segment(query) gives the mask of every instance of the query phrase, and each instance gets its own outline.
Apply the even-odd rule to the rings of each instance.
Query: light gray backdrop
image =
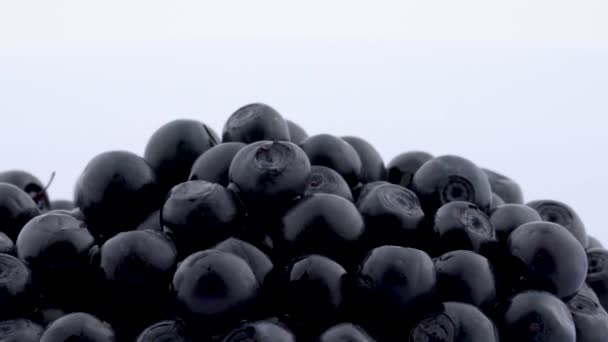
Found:
[[[356,134],[375,144],[387,162],[400,152],[419,148],[435,154],[460,154],[487,168],[503,172],[521,183],[527,200],[545,198],[561,200],[573,206],[583,218],[589,232],[608,242],[606,194],[608,190],[608,119],[608,26],[605,19],[608,7],[605,1],[549,1],[512,1],[507,5],[491,5],[486,1],[392,2],[308,2],[295,7],[279,1],[246,2],[230,1],[210,6],[193,2],[168,3],[151,1],[87,3],[75,1],[2,3],[0,10],[0,169],[16,168],[30,170],[45,181],[53,170],[58,175],[49,193],[56,198],[70,198],[76,178],[90,158],[106,150],[123,149],[141,153],[150,134],[163,123],[176,118],[197,118],[220,131],[227,116],[240,106],[255,101],[266,102],[313,133]]]

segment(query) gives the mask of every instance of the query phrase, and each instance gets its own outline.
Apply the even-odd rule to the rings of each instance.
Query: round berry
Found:
[[[608,310],[608,251],[602,248],[595,248],[587,250],[588,266],[588,273],[586,279],[587,284],[591,287],[599,299],[603,307]]]
[[[116,342],[116,337],[114,331],[109,325],[101,321],[97,318],[87,313],[79,312],[74,312],[66,315],[56,320],[48,326],[41,337],[40,342],[74,341],[107,342]]]
[[[29,320],[20,318],[11,320],[0,321],[0,341],[7,342],[39,342],[43,332],[43,327]]]
[[[274,266],[272,261],[266,254],[256,247],[248,242],[232,237],[221,242],[213,247],[214,249],[230,253],[240,257],[247,262],[256,276],[260,284],[263,284],[266,277],[273,268]]]
[[[580,291],[566,303],[572,315],[576,330],[577,342],[597,342],[604,341],[608,333],[608,314],[595,297],[587,295],[584,291]]]
[[[47,211],[52,207],[45,187],[37,177],[25,171],[19,170],[10,170],[8,171],[0,172],[0,183],[7,183],[15,185],[31,197],[42,212]]]
[[[533,209],[527,206],[520,204],[504,204],[492,211],[490,217],[490,221],[496,232],[497,238],[501,241],[506,241],[511,232],[520,226],[526,223],[538,221],[542,221],[542,219],[538,213]]]
[[[377,181],[386,180],[387,176],[387,171],[383,160],[379,152],[368,142],[362,138],[351,136],[341,137],[354,148],[358,154],[362,163],[360,181],[363,183],[367,183]]]
[[[211,148],[198,157],[192,166],[189,177],[189,180],[200,180],[219,184],[223,186],[229,186],[229,167],[235,155],[246,145],[238,142],[230,142],[228,143],[221,143]]]
[[[526,205],[536,210],[544,221],[556,223],[567,229],[580,242],[583,247],[587,247],[587,236],[584,224],[574,210],[566,204],[557,201],[547,200],[539,200],[531,202]]]
[[[301,126],[290,120],[286,120],[288,127],[288,128],[290,135],[290,141],[298,145],[307,138],[308,138],[308,134],[307,133]]]
[[[0,230],[7,235],[10,239],[15,240],[25,224],[33,218],[40,214],[40,211],[37,205],[29,195],[14,185],[6,183],[0,183]]]
[[[88,224],[94,232],[105,240],[120,232],[133,229],[150,213],[159,205],[160,197],[154,171],[142,158],[130,152],[114,151],[100,154],[90,161],[81,175],[77,183],[75,193],[75,203],[85,216]]]
[[[473,163],[466,159],[458,156],[447,155],[433,158],[421,166],[416,172],[413,178],[411,186],[414,191],[418,196],[427,215],[432,215],[442,206],[447,203],[455,201],[464,201],[472,203],[485,212],[490,208],[492,193],[488,179],[485,173]]]
[[[495,232],[490,220],[485,213],[472,203],[460,201],[454,201],[443,205],[436,213],[434,223],[434,231],[438,241],[438,249],[444,253],[449,251],[461,249],[466,250],[471,250],[479,253],[484,252],[491,248],[497,240]]]
[[[309,137],[300,144],[301,147],[308,156],[312,165],[316,165],[325,166],[333,169],[340,174],[352,188],[361,181],[361,176],[362,162],[356,150],[349,143],[342,139],[328,134],[320,134]]]
[[[407,188],[411,188],[411,183],[415,173],[425,163],[433,158],[433,156],[427,152],[417,151],[412,151],[403,153],[397,156],[390,161],[387,167],[388,176],[387,177],[388,182],[402,186]]]
[[[517,294],[502,305],[497,321],[503,340],[510,341],[576,342],[576,331],[572,316],[567,306],[558,298],[547,292],[539,291],[528,291]]]
[[[243,341],[260,342],[295,342],[296,339],[293,333],[288,329],[282,325],[269,320],[247,322],[238,327],[228,334],[221,342],[239,342]]]
[[[268,140],[269,141],[289,141],[290,137],[288,124],[280,114],[274,109],[266,104],[258,103],[253,103],[240,108],[230,116],[225,124],[222,136],[223,142],[242,142],[248,144],[258,141]]]
[[[549,222],[532,222],[523,225],[513,231],[507,241],[507,248],[512,260],[512,268],[515,278],[523,288],[528,288],[542,290],[550,292],[561,298],[567,298],[577,293],[585,281],[588,266],[585,251],[578,241],[563,227],[557,224]]]
[[[370,336],[360,327],[356,325],[349,323],[340,323],[328,329],[319,336],[318,342],[339,342],[343,341],[356,342],[375,342],[375,340]]]
[[[150,326],[140,333],[135,342],[157,342],[161,341],[184,342],[189,342],[191,341],[182,322],[171,320],[166,321],[161,321]]]
[[[152,167],[156,172],[158,180],[163,192],[167,191],[176,184],[186,181],[195,160],[203,153],[219,143],[219,139],[213,130],[201,122],[194,120],[181,119],[172,121],[164,125],[154,132],[150,138],[145,148],[144,158]]]
[[[491,186],[492,191],[498,196],[506,203],[523,204],[523,196],[522,191],[519,185],[511,179],[503,175],[493,171],[487,169],[483,169],[483,170],[487,176]]]
[[[319,193],[333,194],[344,198],[352,202],[353,202],[353,198],[351,190],[342,176],[332,169],[322,166],[312,165],[307,187],[305,191],[304,195],[307,196]]]

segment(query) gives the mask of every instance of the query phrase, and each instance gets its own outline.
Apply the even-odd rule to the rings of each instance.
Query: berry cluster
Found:
[[[457,156],[435,156],[419,151],[402,153],[385,165],[377,150],[362,138],[310,135],[269,106],[257,103],[240,108],[226,121],[221,139],[211,128],[196,120],[177,120],[164,125],[151,136],[143,157],[124,151],[103,152],[90,161],[77,181],[73,201],[50,201],[45,188],[36,177],[22,171],[0,172],[0,341],[212,341],[316,342],[429,341],[606,342],[608,336],[608,251],[587,234],[581,220],[570,206],[550,199],[524,203],[521,188],[510,179]]]

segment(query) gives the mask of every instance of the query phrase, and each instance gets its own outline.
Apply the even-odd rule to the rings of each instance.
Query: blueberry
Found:
[[[544,221],[553,222],[558,224],[564,227],[573,234],[583,247],[587,247],[587,236],[584,224],[574,210],[566,204],[557,201],[549,200],[538,200],[527,203],[528,206],[536,210]]]
[[[192,340],[187,333],[183,323],[179,321],[171,320],[158,322],[150,326],[140,333],[135,342],[190,342]]]
[[[287,212],[282,219],[282,227],[277,244],[286,258],[307,254],[322,254],[345,264],[349,264],[359,257],[360,241],[364,233],[365,228],[363,219],[353,203],[339,196],[328,194],[316,194],[302,199]]]
[[[485,252],[494,246],[496,241],[496,234],[488,216],[472,203],[460,201],[454,201],[444,205],[436,212],[434,223],[434,229],[437,239],[437,247],[439,251],[444,253],[449,251],[461,249],[474,251],[480,253]]]
[[[96,241],[83,222],[71,216],[63,214],[47,213],[33,219],[25,225],[16,242],[17,256],[27,264],[32,271],[34,281],[41,289],[47,298],[55,303],[70,307],[74,306],[80,308],[89,297],[92,278],[92,269],[90,263],[91,256],[97,248]]]
[[[101,153],[90,161],[79,178],[75,191],[75,203],[82,211],[90,228],[102,239],[106,239],[122,231],[131,230],[159,205],[161,199],[156,181],[156,176],[152,168],[140,157],[130,152],[118,151]]]
[[[260,284],[263,284],[265,279],[268,274],[274,267],[273,263],[267,255],[255,246],[245,241],[231,237],[214,246],[213,249],[231,253],[240,257],[247,262],[256,276]]]
[[[219,144],[211,148],[199,156],[192,166],[190,173],[189,180],[201,180],[213,183],[217,183],[223,186],[228,186],[229,182],[229,168],[232,161],[236,154],[247,145],[237,142],[228,142]]]
[[[195,160],[203,153],[219,143],[219,139],[216,134],[211,128],[199,121],[193,120],[180,119],[172,121],[164,125],[154,132],[150,138],[145,148],[144,158],[156,172],[159,183],[163,191],[167,191],[176,184],[186,181]]]
[[[15,254],[15,249],[14,242],[5,234],[1,232],[0,233],[0,253],[8,254],[13,255]]]
[[[112,328],[107,324],[101,321],[97,318],[87,313],[79,312],[75,312],[64,316],[56,320],[47,327],[42,336],[40,342],[82,341],[97,342],[112,342],[116,341],[116,337]]]
[[[170,293],[169,288],[176,265],[177,253],[172,243],[160,233],[149,231],[130,231],[118,234],[107,241],[102,245],[96,258],[99,266],[99,273],[104,301],[104,308],[108,315],[108,320],[116,324],[117,329],[128,331],[132,333],[137,332],[154,319],[158,319],[167,308]]]
[[[223,129],[222,138],[223,142],[242,142],[248,144],[258,141],[290,141],[290,134],[287,122],[275,109],[265,104],[259,103],[253,103],[240,108],[229,117]]]
[[[531,290],[520,293],[511,298],[501,306],[497,322],[499,326],[503,340],[508,341],[553,342],[576,342],[576,334],[575,327],[572,316],[567,306],[558,298],[547,292]]]
[[[542,219],[538,213],[533,209],[527,206],[520,204],[504,204],[492,211],[490,217],[490,221],[496,232],[497,237],[501,241],[505,241],[514,229],[526,223],[537,221],[542,221]]]
[[[584,291],[580,291],[575,296],[566,302],[567,305],[572,315],[576,330],[576,342],[601,342],[605,340],[608,335],[608,314],[598,301],[597,298],[587,295]]]
[[[286,120],[288,127],[288,128],[290,135],[290,141],[298,145],[307,138],[308,138],[308,135],[306,131],[300,126],[294,122],[290,120]]]
[[[343,177],[350,187],[354,187],[361,179],[362,162],[356,150],[349,143],[342,139],[328,134],[313,135],[303,141],[300,145],[309,158],[312,165],[316,165],[325,166],[333,169]]]
[[[72,210],[76,208],[73,202],[69,200],[54,200],[50,202],[50,210]]]
[[[41,211],[47,211],[52,207],[45,187],[37,177],[25,171],[19,170],[10,170],[8,171],[0,172],[0,182],[5,183],[13,184],[29,195],[37,205]]]
[[[443,301],[457,301],[471,304],[481,308],[490,308],[496,299],[496,281],[493,268],[489,261],[485,257],[470,251],[462,250],[457,250],[445,254],[433,260],[437,271],[437,296]]]
[[[0,254],[0,317],[5,318],[15,318],[15,315],[28,314],[28,310],[33,308],[34,292],[31,272],[27,266],[20,260],[8,254]]]
[[[416,172],[412,180],[411,187],[418,196],[427,215],[432,215],[444,204],[454,201],[464,201],[473,203],[480,209],[485,212],[489,210],[491,203],[492,194],[489,182],[484,172],[469,160],[456,156],[447,155],[434,158],[428,161],[419,168]]]
[[[608,251],[602,248],[595,248],[587,250],[588,266],[588,273],[586,279],[587,284],[591,287],[596,294],[604,308],[608,310]]]
[[[604,248],[603,244],[596,238],[588,235],[588,238],[587,249],[596,248]]]
[[[397,156],[390,161],[387,167],[387,180],[391,183],[403,186],[407,188],[411,188],[411,183],[415,173],[425,163],[433,158],[432,154],[420,151],[412,151],[403,153]]]
[[[320,335],[317,342],[375,342],[375,340],[369,335],[360,327],[351,323],[340,323],[328,329]]]
[[[278,311],[287,318],[290,326],[295,328],[299,334],[310,335],[316,335],[336,322],[342,315],[344,296],[344,282],[346,278],[346,271],[341,265],[326,257],[319,255],[310,255],[293,260],[284,270],[279,270],[272,281],[269,289]]]
[[[360,181],[363,183],[369,183],[369,182],[386,180],[387,176],[387,171],[383,160],[379,152],[368,142],[362,138],[351,136],[341,137],[355,149],[359,156],[362,164],[361,169]]]
[[[161,215],[161,221],[165,231],[175,240],[180,256],[186,256],[192,253],[212,246],[233,234],[236,229],[240,214],[239,209],[231,192],[220,185],[203,181],[191,181],[175,186],[170,192],[162,208]]]
[[[161,221],[161,210],[157,210],[153,212],[137,226],[136,230],[147,230],[161,232],[163,231],[163,229]]]
[[[352,202],[353,198],[351,190],[342,176],[332,169],[324,166],[312,165],[307,187],[304,194],[306,196],[312,195],[318,193],[324,193],[337,195],[346,199]]]
[[[408,246],[417,246],[422,239],[422,232],[424,229],[424,224],[425,216],[417,197],[412,191],[397,185],[387,183],[385,184],[380,184],[369,191],[365,196],[361,197],[357,203],[357,207],[361,214],[365,222],[366,228],[366,241],[373,247],[389,244]]]
[[[225,342],[239,342],[243,341],[252,342],[295,342],[296,339],[293,333],[288,329],[280,324],[267,320],[260,321],[248,322],[238,327],[228,334],[222,341]]]
[[[175,299],[180,316],[190,322],[195,326],[199,326],[203,329],[223,330],[244,319],[249,318],[256,309],[259,300],[260,286],[255,274],[247,262],[234,254],[217,250],[205,250],[191,255],[182,262],[175,273],[172,284],[175,292]]]
[[[352,190],[353,196],[356,204],[360,201],[376,187],[382,185],[392,184],[391,183],[384,181],[375,181],[377,182],[372,182],[364,184],[360,184],[353,188]]]
[[[577,293],[584,283],[587,272],[587,257],[583,248],[577,240],[563,227],[557,224],[549,222],[531,222],[520,226],[512,232],[507,241],[507,248],[512,261],[512,269],[515,278],[523,288],[528,288],[542,290],[550,292],[561,298],[567,298]]]
[[[493,171],[487,169],[483,169],[488,178],[493,192],[498,196],[506,203],[523,204],[523,196],[522,191],[519,185],[515,182],[509,178],[503,175]]]
[[[349,292],[349,302],[357,309],[353,314],[357,316],[357,320],[365,323],[367,327],[371,327],[378,336],[390,336],[396,329],[401,331],[406,322],[413,319],[415,314],[427,309],[432,302],[437,280],[433,262],[426,252],[417,249],[395,246],[381,246],[370,251],[362,263],[354,278],[353,288]]]
[[[493,322],[477,308],[469,304],[454,302],[446,302],[441,305],[441,308],[436,310],[431,314],[425,317],[416,324],[412,330],[409,337],[409,341],[413,342],[424,341],[452,342],[460,341],[477,342],[498,342],[500,339],[497,329]]]
[[[230,180],[234,185],[240,199],[250,207],[263,207],[267,210],[271,207],[277,205],[284,205],[284,203],[302,195],[305,191],[310,173],[310,163],[305,153],[295,144],[288,142],[278,142],[262,141],[249,145],[238,152],[231,163],[229,173]]]
[[[14,241],[24,225],[34,217],[40,214],[40,210],[34,201],[23,191],[14,185],[6,183],[0,183],[0,230]]]
[[[43,332],[43,327],[29,320],[20,318],[11,320],[0,321],[0,341],[7,342],[39,342]]]

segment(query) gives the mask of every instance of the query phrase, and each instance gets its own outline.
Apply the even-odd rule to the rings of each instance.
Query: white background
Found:
[[[594,1],[462,1],[253,1],[128,1],[0,1],[0,169],[20,168],[33,172],[45,181],[53,170],[58,174],[50,193],[55,198],[71,198],[74,181],[89,159],[103,151],[120,148],[142,154],[147,138],[162,124],[175,118],[195,118],[211,125],[220,133],[225,118],[240,106],[257,100],[269,104],[313,133],[353,134],[369,139],[381,152],[386,161],[401,152],[418,148],[436,154],[458,154],[511,176],[522,185],[527,200],[546,198],[561,200],[573,206],[583,218],[589,232],[608,242],[607,200],[608,186],[608,1]]]

